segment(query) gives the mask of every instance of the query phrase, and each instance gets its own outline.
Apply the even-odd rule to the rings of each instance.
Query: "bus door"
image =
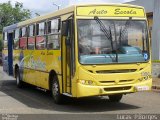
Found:
[[[71,89],[72,84],[71,80],[73,76],[73,71],[74,55],[74,40],[73,23],[73,18],[71,17],[70,19],[63,21],[62,22],[62,68],[63,80],[62,82],[63,86],[62,91],[63,93],[67,93],[72,94]]]
[[[9,75],[13,75],[13,32],[9,33],[8,34],[8,73]]]

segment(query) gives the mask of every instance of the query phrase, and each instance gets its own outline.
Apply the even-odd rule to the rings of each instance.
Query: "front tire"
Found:
[[[119,94],[115,95],[110,95],[108,96],[110,101],[113,102],[120,102],[120,100],[121,100],[123,95],[122,94]]]
[[[54,100],[54,101],[56,104],[60,104],[63,103],[63,96],[60,92],[60,87],[57,76],[54,76],[52,81],[51,84],[51,90],[52,96]]]
[[[23,86],[23,82],[20,76],[20,73],[18,68],[16,71],[16,84],[18,88],[22,88]]]

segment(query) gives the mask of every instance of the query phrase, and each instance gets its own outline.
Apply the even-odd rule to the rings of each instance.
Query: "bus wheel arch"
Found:
[[[51,70],[49,74],[49,89],[51,92],[51,84],[53,80],[53,77],[58,75],[56,73],[54,70]]]
[[[54,70],[51,70],[49,74],[49,90],[50,90],[55,103],[57,104],[61,104],[63,100],[62,101],[63,97],[63,96],[60,92],[60,85],[57,74],[56,73]]]

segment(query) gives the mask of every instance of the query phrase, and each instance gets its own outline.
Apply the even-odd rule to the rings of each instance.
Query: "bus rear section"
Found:
[[[9,75],[13,75],[13,47],[12,49],[13,41],[13,29],[15,28],[15,24],[4,28],[3,31],[3,44],[2,57],[3,67],[3,71],[4,71]]]
[[[142,7],[125,5],[97,5],[93,6],[76,6],[76,25],[77,33],[76,31],[77,41],[77,54],[76,58],[78,58],[76,62],[77,68],[77,97],[80,97],[108,95],[111,100],[119,101],[122,97],[123,93],[124,94],[132,93],[140,91],[147,91],[151,90],[152,83],[151,74],[150,46],[149,38],[148,33],[147,22],[144,10]]]

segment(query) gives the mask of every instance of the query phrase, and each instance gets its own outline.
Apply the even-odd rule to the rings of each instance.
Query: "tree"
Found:
[[[16,2],[14,6],[11,5],[11,1],[6,2],[8,3],[0,3],[0,34],[2,34],[3,27],[16,23],[21,22],[19,21],[23,21],[30,18],[31,17],[31,13],[29,9],[24,9],[23,7],[23,3]],[[0,40],[1,39],[3,38],[0,38]],[[1,43],[0,44],[1,46]],[[1,40],[0,41],[1,42]]]
[[[0,51],[2,51],[2,34],[0,34]],[[1,57],[1,56],[0,55],[0,57]]]
[[[3,27],[6,26],[22,21],[30,18],[31,17],[31,13],[30,10],[26,9],[23,8],[23,3],[16,2],[13,8],[13,6],[12,6],[10,1],[6,2],[8,3],[4,3],[0,4],[0,32],[1,32]]]

